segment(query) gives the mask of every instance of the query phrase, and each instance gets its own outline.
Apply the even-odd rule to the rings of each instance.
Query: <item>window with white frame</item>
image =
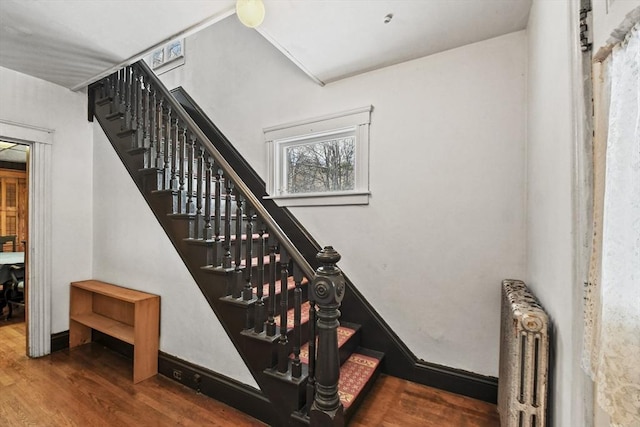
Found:
[[[372,105],[362,108],[313,119],[267,128],[264,132],[268,147],[268,197],[274,199],[279,206],[304,206],[327,205],[368,204],[369,196],[369,130]]]
[[[175,68],[185,64],[184,44],[184,39],[177,39],[166,44],[153,52],[145,58],[146,62],[150,65],[153,71],[158,75],[162,74]]]

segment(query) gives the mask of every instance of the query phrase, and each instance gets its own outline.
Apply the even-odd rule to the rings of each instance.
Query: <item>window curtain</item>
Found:
[[[631,29],[623,42],[618,45],[601,68],[602,73],[595,85],[594,96],[596,103],[594,150],[594,213],[592,250],[585,296],[585,325],[583,365],[596,384],[597,403],[609,414],[612,426],[640,427],[640,107],[640,22]]]

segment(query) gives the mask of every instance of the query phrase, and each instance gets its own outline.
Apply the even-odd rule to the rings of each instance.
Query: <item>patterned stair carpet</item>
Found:
[[[342,326],[339,326],[337,331],[338,339],[338,347],[342,347],[356,331],[350,328]],[[309,348],[309,343],[307,342],[301,347],[300,352],[300,359],[303,364],[308,364]],[[294,358],[293,354],[289,357],[292,359]]]
[[[380,362],[377,358],[355,353],[353,353],[342,366],[340,370],[340,377],[338,389],[339,396],[345,410],[351,405],[367,383],[370,378],[374,373]]]
[[[307,323],[309,319],[309,313],[310,303],[307,301],[301,305],[301,324]],[[294,325],[294,309],[290,309],[287,313],[287,330],[293,329]],[[280,316],[274,318],[276,324],[279,328],[280,324]]]
[[[287,286],[287,290],[291,290],[295,288],[295,283],[293,277],[289,277],[288,279]],[[264,286],[263,284],[263,296],[268,298],[269,294],[269,289],[270,285],[269,284],[265,284]],[[275,286],[275,293],[276,295],[281,293],[281,283],[280,281],[276,281]],[[254,287],[254,295],[257,295],[257,292]],[[306,284],[306,281],[303,281],[303,284]]]

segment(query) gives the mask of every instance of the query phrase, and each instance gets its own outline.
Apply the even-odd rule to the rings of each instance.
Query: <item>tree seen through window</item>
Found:
[[[300,145],[290,146],[285,148],[287,193],[315,193],[333,191],[345,191],[354,189],[355,139],[352,135],[348,137],[340,138]]]

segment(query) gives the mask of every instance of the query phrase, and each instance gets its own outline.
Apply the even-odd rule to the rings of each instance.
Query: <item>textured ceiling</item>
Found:
[[[266,19],[258,31],[315,80],[324,83],[396,63],[428,55],[522,29],[526,26],[531,0],[265,0]],[[231,0],[0,0],[0,65],[30,75],[73,89],[79,88],[126,61],[137,60],[157,46],[184,32],[192,32],[232,14],[235,2]],[[394,15],[386,25],[384,19],[389,12]]]

